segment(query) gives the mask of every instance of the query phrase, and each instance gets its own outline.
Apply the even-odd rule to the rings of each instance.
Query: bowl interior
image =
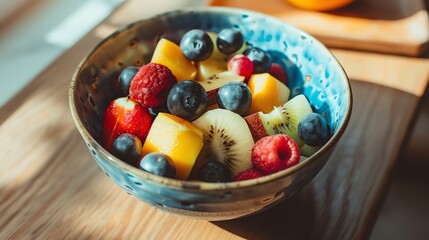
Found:
[[[100,143],[103,113],[110,101],[116,98],[113,90],[115,81],[122,70],[131,65],[140,66],[150,61],[154,49],[159,39],[163,37],[178,43],[181,37],[186,31],[196,28],[214,32],[218,32],[225,28],[232,28],[239,29],[243,34],[248,45],[257,46],[269,52],[275,61],[287,69],[290,85],[291,97],[303,93],[310,102],[314,111],[319,113],[326,118],[334,134],[332,141],[337,141],[348,121],[351,109],[351,94],[349,82],[342,68],[330,52],[323,45],[310,35],[277,19],[260,14],[236,9],[216,8],[199,8],[170,12],[134,23],[121,29],[99,43],[83,61],[76,71],[72,85],[72,110],[77,113],[78,122],[82,127],[81,134]]]

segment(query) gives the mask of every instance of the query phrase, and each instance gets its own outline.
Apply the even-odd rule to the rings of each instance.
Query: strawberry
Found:
[[[255,144],[252,149],[252,153],[251,157],[253,165],[256,168],[267,174],[271,174],[290,167],[297,164],[300,158],[300,154],[298,145],[288,136],[284,134],[279,134],[275,135],[269,136],[259,139]]]
[[[277,63],[272,63],[269,70],[269,74],[271,75],[281,82],[288,86],[288,76],[285,70]]]
[[[265,174],[262,173],[258,170],[254,168],[253,168],[242,171],[233,178],[233,181],[240,181],[252,179],[264,176]]]
[[[141,67],[135,75],[130,84],[129,95],[130,98],[148,108],[152,108],[160,105],[165,103],[167,97],[170,90],[177,80],[169,68],[161,64],[155,63],[150,63]]]
[[[110,151],[112,147],[113,141],[120,135],[124,133],[128,133],[136,135],[140,140],[143,143],[145,140],[152,124],[152,119],[148,109],[144,107],[136,102],[126,97],[122,97],[112,101],[104,112],[102,145],[106,150]]]

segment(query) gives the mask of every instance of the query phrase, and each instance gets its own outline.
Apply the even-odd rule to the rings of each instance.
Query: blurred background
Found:
[[[124,0],[0,0],[0,72],[2,73],[0,79],[0,106],[3,106],[6,101],[15,94],[42,70],[62,53],[71,46],[112,12]]]
[[[0,0],[0,108],[23,87],[59,56],[99,23],[126,0]],[[428,91],[426,91],[411,135],[405,145],[393,174],[388,192],[381,211],[370,239],[429,239],[429,150],[428,146],[429,134],[429,104]],[[68,79],[72,76],[63,76]]]

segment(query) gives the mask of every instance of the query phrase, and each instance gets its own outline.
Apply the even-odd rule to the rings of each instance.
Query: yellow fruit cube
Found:
[[[284,84],[278,80],[274,77],[267,73],[260,74],[253,74],[248,81],[248,85],[252,95],[252,102],[249,110],[249,114],[261,111],[264,113],[268,113],[273,110],[274,106],[280,106],[287,102],[289,98],[290,92],[289,88]]]
[[[176,77],[178,81],[187,80],[195,80],[197,72],[195,67],[193,63],[184,56],[179,46],[173,42],[163,38],[158,42],[153,55],[151,62],[156,63],[162,64],[168,67]]]
[[[168,113],[159,113],[152,125],[142,149],[142,156],[152,152],[160,152],[169,156],[175,164],[176,170],[176,179],[186,180],[190,173],[199,153],[203,145],[203,132],[189,121]]]

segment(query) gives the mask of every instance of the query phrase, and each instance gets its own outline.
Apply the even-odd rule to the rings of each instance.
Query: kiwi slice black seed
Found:
[[[291,99],[284,104],[280,107],[276,107],[270,112],[266,114],[260,112],[259,114],[265,129],[269,135],[281,134],[285,134],[292,138],[300,147],[303,143],[299,137],[297,128],[300,121],[305,115],[312,112],[311,106],[308,101],[304,95],[300,94]]]
[[[204,139],[204,144],[194,166],[193,171],[198,171],[198,168],[207,161],[218,161],[226,165],[233,175],[234,176],[252,166],[251,159],[251,150],[254,144],[253,138],[245,121],[241,116],[228,110],[222,109],[214,109],[207,112],[193,122],[197,127],[203,131]]]

